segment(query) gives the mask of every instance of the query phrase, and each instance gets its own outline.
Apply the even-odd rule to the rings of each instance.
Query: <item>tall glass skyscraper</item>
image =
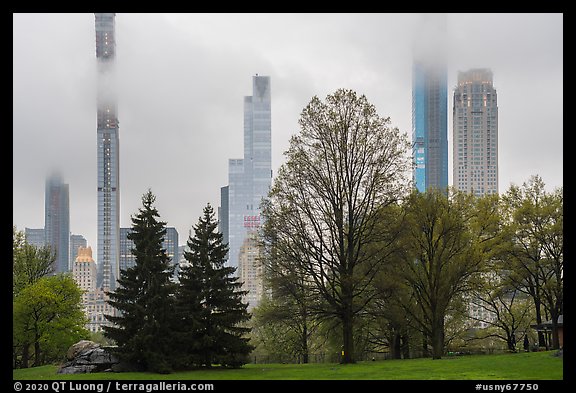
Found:
[[[227,234],[229,246],[228,265],[238,267],[240,249],[246,240],[249,234],[257,230],[261,223],[260,210],[261,199],[267,196],[271,185],[272,176],[271,157],[271,107],[270,76],[257,76],[252,77],[252,85],[253,95],[244,97],[244,159],[229,159],[228,191],[222,190],[222,196],[220,217],[228,215],[227,228],[224,227],[225,222],[221,222],[220,228],[223,233]],[[227,201],[223,200],[227,195]]]
[[[421,34],[417,39],[414,46],[412,105],[412,131],[413,157],[415,166],[413,178],[417,189],[421,192],[434,188],[445,190],[448,186],[448,160],[447,119],[448,112],[447,79],[447,69],[444,58],[443,43],[446,22],[444,14],[427,15],[423,19]]]
[[[56,252],[56,259],[54,263],[54,273],[70,272],[69,259],[70,224],[69,211],[69,185],[62,182],[62,178],[58,174],[54,174],[46,179],[45,194],[45,240],[46,244],[51,246],[52,250]]]
[[[97,110],[97,147],[98,237],[98,286],[107,290],[114,290],[119,275],[119,144],[117,110],[115,86],[115,13],[95,13],[96,41],[96,52],[98,73]]]
[[[459,190],[469,192],[479,196],[498,193],[498,117],[497,94],[493,84],[493,75],[490,69],[474,69],[458,73],[458,84],[454,91],[453,126],[453,184]]]
[[[134,242],[128,238],[128,235],[133,232],[131,227],[129,228],[120,228],[120,241],[119,256],[120,254],[119,264],[120,270],[126,270],[135,266],[136,262],[135,255],[131,252],[134,247]],[[166,227],[166,232],[161,246],[166,250],[166,254],[171,258],[171,264],[176,266],[174,273],[174,279],[178,279],[178,269],[180,256],[179,255],[179,248],[178,244],[179,235],[175,227]]]

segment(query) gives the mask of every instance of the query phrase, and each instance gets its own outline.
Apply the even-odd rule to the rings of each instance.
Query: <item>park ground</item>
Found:
[[[13,370],[13,380],[203,380],[563,380],[563,358],[556,355],[557,351],[486,355],[448,356],[438,360],[428,358],[401,360],[364,361],[346,365],[331,363],[289,364],[247,364],[238,369],[223,369],[218,367],[166,374],[142,373],[102,373],[67,375],[57,374],[57,365],[51,365],[27,369]]]

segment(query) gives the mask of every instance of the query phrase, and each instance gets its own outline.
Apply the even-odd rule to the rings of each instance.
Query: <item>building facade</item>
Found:
[[[125,270],[134,266],[136,262],[135,257],[132,253],[132,249],[134,246],[133,240],[128,239],[128,234],[132,232],[132,228],[120,228],[120,235],[119,262],[120,270]],[[166,227],[166,234],[162,243],[162,247],[166,250],[167,255],[171,258],[172,265],[175,265],[174,278],[177,280],[179,260],[180,259],[178,242],[179,240],[179,236],[175,227]]]
[[[42,248],[46,245],[45,232],[45,228],[25,228],[25,239],[27,243],[34,246],[38,248]]]
[[[70,272],[69,256],[70,238],[69,195],[69,185],[63,183],[61,176],[56,173],[46,179],[45,196],[45,243],[51,247],[56,253],[56,259],[54,263],[54,273]]]
[[[243,297],[243,302],[248,304],[247,310],[249,311],[258,306],[263,293],[262,264],[259,260],[260,250],[256,233],[253,232],[248,235],[240,248],[239,257],[238,273],[239,281],[243,283],[242,290],[249,292]]]
[[[121,227],[119,230],[119,270],[125,270],[135,265],[135,257],[132,253],[133,241],[127,238],[128,234],[131,232],[131,228],[125,228]]]
[[[498,111],[496,90],[493,86],[493,75],[490,69],[473,69],[465,72],[459,72],[457,86],[454,91],[453,122],[453,185],[459,190],[474,194],[478,196],[498,193]]]
[[[229,238],[228,231],[229,225],[228,221],[229,209],[228,205],[229,195],[228,191],[230,187],[226,186],[221,188],[221,206],[218,207],[218,229],[221,234],[222,232],[222,240],[223,244],[229,244]]]
[[[82,305],[86,316],[88,320],[86,327],[90,332],[99,332],[103,331],[103,326],[108,326],[113,325],[105,316],[116,316],[117,312],[108,302],[109,296],[103,289],[97,286],[97,268],[96,263],[92,257],[92,251],[91,247],[81,247],[78,248],[78,255],[76,258],[72,269],[73,277],[79,287],[83,290],[82,299]]]
[[[417,37],[414,47],[414,57],[412,75],[412,140],[414,167],[413,179],[416,187],[421,193],[433,188],[445,191],[448,186],[448,106],[447,73],[443,46],[444,42],[446,23],[445,15],[437,15],[424,15],[424,19],[421,24],[421,35]]]
[[[96,51],[98,75],[97,85],[97,196],[98,228],[97,232],[98,240],[97,252],[98,258],[98,285],[106,290],[114,290],[116,286],[116,281],[119,277],[119,214],[120,204],[119,197],[120,193],[119,184],[119,134],[115,85],[115,55],[116,51],[115,34],[115,13],[95,13]]]
[[[433,188],[444,190],[448,187],[448,152],[447,129],[447,88],[446,69],[438,66],[432,66],[419,62],[415,62],[413,72],[413,91],[412,98],[413,102],[412,121],[413,154],[415,166],[414,173],[414,179],[416,187],[421,193]]]
[[[87,248],[87,241],[84,237],[83,235],[70,234],[70,267],[72,268],[76,259],[78,255],[78,251],[79,247]]]
[[[92,292],[96,290],[97,286],[96,287],[97,271],[96,264],[92,257],[92,251],[91,247],[84,247],[80,246],[77,251],[77,256],[73,265],[73,277],[80,289],[84,291],[82,298],[84,302],[86,301],[88,292]]]
[[[238,267],[240,250],[249,234],[257,230],[261,224],[260,209],[260,201],[267,196],[271,185],[272,176],[271,155],[271,101],[270,76],[257,76],[252,77],[252,85],[253,95],[244,97],[244,159],[229,159],[228,186],[221,190],[221,215],[227,215],[228,220],[221,218],[220,224],[221,232],[226,235],[229,247],[228,266]]]

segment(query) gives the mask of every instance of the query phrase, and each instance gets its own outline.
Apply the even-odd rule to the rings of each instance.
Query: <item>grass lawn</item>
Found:
[[[343,365],[331,363],[297,364],[248,364],[239,369],[224,369],[216,368],[209,370],[205,369],[173,373],[166,375],[150,373],[104,373],[65,375],[56,374],[58,367],[53,365],[27,369],[13,370],[13,380],[37,380],[169,380],[563,380],[563,359],[552,355],[557,351],[544,352],[490,355],[475,355],[448,357],[439,360],[425,359],[391,360],[359,362],[355,364]]]

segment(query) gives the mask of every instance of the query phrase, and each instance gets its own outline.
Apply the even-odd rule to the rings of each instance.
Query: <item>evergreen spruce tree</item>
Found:
[[[169,373],[172,368],[172,354],[174,346],[173,323],[175,284],[170,281],[174,269],[170,264],[170,259],[162,245],[166,230],[166,223],[158,220],[159,216],[157,209],[153,205],[155,197],[150,190],[141,198],[143,206],[136,216],[132,216],[132,231],[127,237],[135,243],[132,252],[135,257],[135,266],[121,271],[116,291],[110,294],[110,304],[119,311],[121,315],[108,317],[114,326],[105,328],[105,336],[115,341],[118,346],[116,353],[120,359],[128,368],[163,373]]]
[[[185,252],[184,257],[190,263],[180,270],[180,288],[177,301],[177,307],[179,318],[179,338],[187,347],[182,346],[182,350],[187,352],[188,365],[211,367],[212,363],[228,367],[238,367],[247,362],[247,356],[253,348],[246,335],[250,330],[243,324],[251,318],[247,310],[247,304],[242,302],[242,298],[247,292],[240,289],[242,285],[234,275],[236,268],[224,265],[229,246],[222,243],[222,234],[217,231],[217,221],[215,221],[213,208],[208,204],[194,229],[194,237],[190,236],[187,243],[191,252]]]

